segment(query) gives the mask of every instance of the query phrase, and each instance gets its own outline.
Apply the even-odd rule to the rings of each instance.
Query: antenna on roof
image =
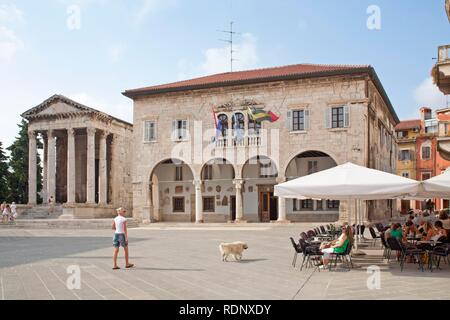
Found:
[[[237,51],[233,50],[233,35],[240,35],[240,33],[233,31],[233,26],[234,22],[232,20],[230,23],[230,29],[228,30],[218,30],[216,31],[226,33],[230,35],[230,38],[226,40],[224,39],[220,39],[218,40],[226,42],[230,44],[230,69],[232,73],[233,71],[233,62],[238,60],[233,58],[233,53]]]

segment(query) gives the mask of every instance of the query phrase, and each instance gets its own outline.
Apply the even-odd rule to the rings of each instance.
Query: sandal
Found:
[[[119,267],[114,267],[111,269],[115,270],[119,270],[121,268]]]
[[[134,264],[130,264],[125,267],[128,269],[134,267]]]

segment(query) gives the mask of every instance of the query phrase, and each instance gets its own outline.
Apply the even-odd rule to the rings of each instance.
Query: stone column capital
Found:
[[[111,133],[108,131],[104,130],[100,132],[100,139],[104,139],[106,140]]]
[[[241,189],[244,182],[244,180],[242,179],[237,179],[233,180],[233,183],[237,189]]]
[[[197,189],[201,190],[202,184],[203,186],[203,181],[199,180],[194,180],[193,183],[195,187],[195,189]]]
[[[68,128],[67,131],[68,136],[72,137],[75,136],[75,129],[73,128]]]
[[[281,183],[288,181],[287,180],[285,176],[278,176],[276,179],[276,181],[278,184]]]
[[[55,137],[55,130],[51,129],[47,130],[47,135],[48,139],[51,139]]]
[[[92,127],[87,127],[87,134],[90,136],[95,135],[96,131],[96,128]]]

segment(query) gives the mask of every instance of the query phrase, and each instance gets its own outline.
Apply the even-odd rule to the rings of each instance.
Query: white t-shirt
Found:
[[[125,222],[128,220],[122,216],[121,217],[120,215],[115,218],[114,219],[115,224],[116,228],[115,234],[123,234],[125,233],[124,228]]]

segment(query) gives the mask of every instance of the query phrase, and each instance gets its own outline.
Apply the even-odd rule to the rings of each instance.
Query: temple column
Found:
[[[36,133],[33,131],[28,132],[29,144],[29,159],[28,182],[28,205],[37,205],[37,152]]]
[[[87,188],[87,203],[91,204],[95,204],[95,137],[96,129],[89,127],[87,130]]]
[[[236,194],[236,221],[234,222],[246,222],[243,217],[243,209],[242,190],[242,186],[244,181],[241,179],[237,179],[232,182],[235,184]]]
[[[202,181],[200,180],[196,180],[194,181],[195,189],[195,215],[196,223],[203,223],[203,217],[202,198],[202,191],[201,189],[202,185]]]
[[[107,140],[108,132],[103,132],[100,138],[99,155],[99,204],[106,205],[107,203],[107,194],[108,190],[107,185]]]
[[[53,204],[55,204],[56,198],[55,196],[56,192],[56,145],[55,134],[54,130],[48,130],[48,146],[47,159],[48,163],[47,170],[47,198],[53,197]]]
[[[48,138],[46,133],[44,133],[43,135],[42,133],[43,149],[43,181],[42,186],[43,204],[48,204],[48,192],[47,187],[48,189],[47,183],[48,177],[47,179],[48,163]]]
[[[68,139],[67,144],[68,149],[67,152],[67,201],[70,205],[76,203],[76,181],[75,158],[75,129],[71,128],[67,130],[67,135]]]

